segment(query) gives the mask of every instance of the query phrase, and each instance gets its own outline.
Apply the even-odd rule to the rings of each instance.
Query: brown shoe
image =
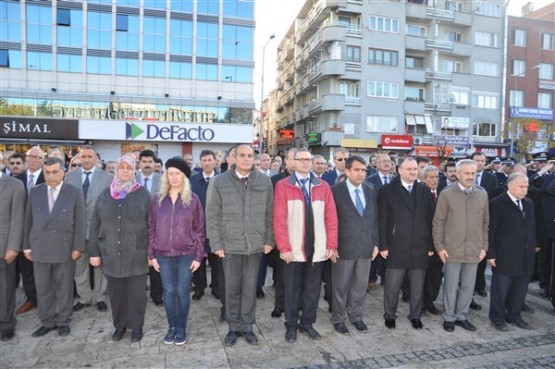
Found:
[[[24,304],[17,310],[16,314],[22,314],[27,312],[37,307],[37,303],[30,300],[26,300]]]

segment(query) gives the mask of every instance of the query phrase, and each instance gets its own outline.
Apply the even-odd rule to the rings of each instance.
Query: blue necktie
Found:
[[[307,190],[305,185],[306,183],[309,179],[307,178],[305,179],[301,179],[300,178],[301,186],[305,200],[306,205],[309,206],[310,204],[310,196],[308,191]]]
[[[360,216],[363,216],[364,211],[364,207],[359,193],[360,192],[359,189],[355,189],[355,199],[356,207]]]
[[[408,185],[407,188],[409,193],[413,192],[412,191],[412,189],[413,185]]]
[[[93,172],[85,172],[83,173],[87,176],[86,177],[82,185],[82,187],[85,199],[86,201],[87,194],[90,186],[89,175]]]

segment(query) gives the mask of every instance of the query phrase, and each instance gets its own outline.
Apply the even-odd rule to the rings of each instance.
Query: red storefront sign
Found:
[[[386,134],[382,134],[381,143],[382,149],[410,150],[412,149],[413,143],[413,137],[410,135],[400,135]]]

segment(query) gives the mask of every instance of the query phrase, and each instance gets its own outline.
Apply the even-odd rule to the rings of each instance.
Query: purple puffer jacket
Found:
[[[159,256],[164,256],[169,257],[187,255],[195,255],[195,260],[201,262],[206,255],[204,248],[205,241],[204,214],[200,200],[196,194],[192,193],[192,198],[190,206],[185,206],[179,197],[173,205],[170,196],[165,197],[160,205],[158,195],[152,200],[148,224],[148,255],[149,259],[153,259]]]

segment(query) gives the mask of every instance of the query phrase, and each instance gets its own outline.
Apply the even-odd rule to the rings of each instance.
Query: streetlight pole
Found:
[[[262,48],[262,56],[261,89],[260,109],[259,128],[259,154],[263,154],[263,122],[264,114],[263,116],[264,86],[264,76],[265,54],[265,49],[271,40],[275,38],[275,34],[271,34],[269,38]]]

